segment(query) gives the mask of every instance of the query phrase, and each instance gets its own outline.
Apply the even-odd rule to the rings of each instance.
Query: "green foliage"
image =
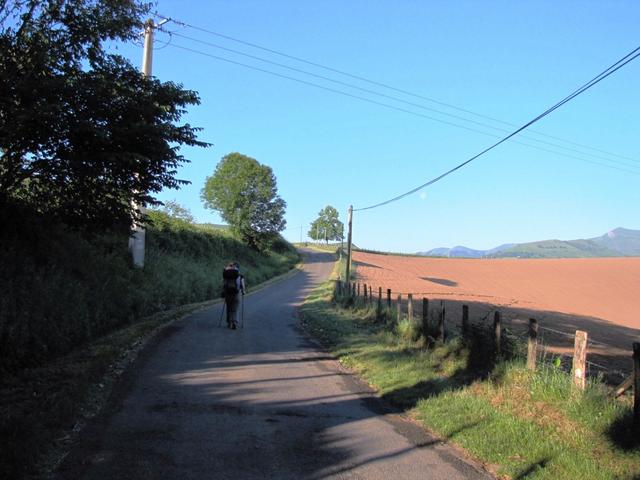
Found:
[[[237,153],[231,153],[224,156],[218,164],[212,176],[208,177],[200,195],[206,207],[219,211],[222,217],[240,237],[252,247],[265,249],[277,238],[277,234],[285,228],[286,222],[284,218],[286,202],[277,195],[276,179],[270,167],[261,164],[253,158]]]
[[[163,206],[162,211],[170,216],[187,222],[192,224],[195,223],[195,220],[189,209],[185,207],[180,204],[175,200],[171,200],[164,202]]]
[[[218,298],[221,287],[221,269],[231,259],[241,262],[249,287],[290,269],[298,260],[297,252],[281,240],[277,242],[278,251],[257,252],[223,231],[191,224],[162,212],[150,212],[152,223],[147,230],[147,260],[144,270],[131,268],[127,248],[127,235],[109,234],[90,237],[78,234],[65,227],[24,211],[20,221],[13,217],[10,229],[3,229],[0,234],[0,320],[0,366],[9,371],[38,364],[69,351],[78,345],[149,314],[184,304]]]
[[[132,209],[132,199],[138,204],[158,205],[153,195],[164,188],[176,188],[188,182],[174,179],[178,166],[188,161],[178,152],[181,145],[207,146],[196,139],[196,129],[187,124],[177,125],[187,106],[199,103],[197,94],[173,83],[143,77],[127,59],[104,52],[102,43],[109,40],[133,40],[141,27],[141,17],[150,6],[138,0],[109,1],[103,0],[19,0],[0,3],[0,104],[0,207],[7,203],[28,205],[31,209],[58,219],[67,225],[98,232],[116,226],[129,227],[132,217],[140,214]]]
[[[323,240],[328,244],[331,240],[341,241],[344,237],[344,225],[339,219],[338,211],[333,206],[327,206],[319,212],[318,217],[311,225],[308,236],[314,240]]]

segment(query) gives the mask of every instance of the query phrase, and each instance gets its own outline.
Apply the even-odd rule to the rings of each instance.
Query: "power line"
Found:
[[[311,61],[254,43],[249,42],[205,28],[192,25],[178,20],[172,19],[173,22],[185,27],[254,48],[276,55],[332,72],[354,79],[394,91],[406,95],[469,114],[508,126],[517,127],[518,125],[470,110],[423,95],[399,88],[358,75],[353,74],[345,71],[316,62]],[[638,159],[622,155],[568,140],[542,132],[534,130],[529,130],[530,133],[560,141],[572,145],[633,162],[640,162]],[[161,18],[168,18],[155,11],[154,15]],[[465,119],[465,121],[472,121]]]
[[[434,117],[409,110],[382,102],[339,90],[312,82],[287,75],[275,72],[255,66],[233,60],[198,50],[173,43],[170,46],[225,62],[250,69],[310,86],[334,93],[363,101],[369,103],[416,116],[464,129],[473,132],[489,136],[500,138],[496,135],[478,130]]]
[[[399,200],[424,188],[435,183],[473,161],[506,141],[528,127],[551,113],[609,76],[639,56],[640,47],[638,47],[606,69],[595,77],[578,88],[573,92],[557,103],[507,136],[465,161],[444,173],[413,189],[383,202],[366,207],[355,209],[352,211],[361,211],[376,208],[393,202]]]
[[[503,128],[472,120],[453,114],[402,99],[397,97],[361,87],[351,83],[345,82],[287,65],[216,44],[195,38],[175,32],[166,32],[172,35],[188,40],[259,61],[282,68],[307,75],[361,91],[367,93],[395,101],[442,115],[483,127],[492,129],[505,133],[511,132]],[[565,146],[528,136],[522,135],[522,137],[542,144],[558,148],[605,161],[615,163],[630,168],[639,168],[640,166],[604,157],[603,156],[581,151],[574,148]],[[527,144],[521,143],[521,144],[535,148],[537,147]],[[596,162],[590,162],[600,165],[602,165]],[[569,158],[578,158],[572,156]]]
[[[191,52],[217,60],[282,78],[344,96],[400,112],[423,118],[494,138],[501,138],[500,136],[456,123],[441,119],[389,104],[340,90],[335,89],[312,82],[240,62],[216,55],[187,47],[172,43],[167,46]],[[640,175],[637,170],[629,170],[629,168],[639,168],[632,165],[623,164],[623,166],[628,168],[623,168],[586,159],[565,153],[555,151],[535,145],[515,140],[511,142],[532,148],[600,166],[609,168],[637,175]],[[601,157],[606,161],[619,162]],[[578,153],[585,154],[583,151]]]

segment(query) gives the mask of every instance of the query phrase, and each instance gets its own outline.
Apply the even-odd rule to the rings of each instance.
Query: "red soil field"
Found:
[[[572,333],[577,329],[586,330],[592,339],[615,346],[619,351],[601,346],[601,353],[627,357],[633,341],[640,341],[640,257],[567,259],[468,259],[411,257],[354,252],[353,257],[357,281],[372,286],[376,296],[378,287],[391,288],[394,300],[398,293],[413,293],[415,299],[445,300],[445,304],[469,303],[471,311],[476,306],[476,310],[499,307],[501,311],[511,312],[511,318],[532,316],[543,320],[540,325]]]
[[[415,293],[433,297],[486,302],[501,306],[517,306],[532,310],[553,311],[595,317],[636,329],[640,328],[640,257],[620,258],[556,259],[482,259],[424,258],[383,255],[355,252],[353,256],[358,280],[374,287],[391,288],[393,292]]]

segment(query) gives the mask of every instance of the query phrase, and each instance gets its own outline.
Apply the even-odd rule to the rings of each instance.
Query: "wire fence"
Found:
[[[437,323],[442,314],[445,318],[445,327],[449,334],[460,335],[464,327],[462,309],[468,308],[468,326],[490,326],[491,317],[498,311],[501,321],[501,333],[522,343],[529,341],[529,318],[523,318],[523,314],[512,309],[515,302],[498,305],[487,303],[467,302],[457,299],[444,298],[441,292],[419,292],[397,291],[356,282],[347,285],[352,295],[359,298],[361,302],[368,303],[375,307],[388,308],[406,319],[410,309],[414,319],[425,318],[423,310],[424,298],[428,307],[426,322]],[[616,384],[628,377],[633,369],[630,346],[626,347],[592,339],[587,331],[585,370],[586,377],[599,378],[608,384]],[[547,313],[537,318],[537,341],[539,345],[536,362],[556,364],[568,370],[572,368],[576,334],[577,330],[568,331],[550,327],[555,317]]]

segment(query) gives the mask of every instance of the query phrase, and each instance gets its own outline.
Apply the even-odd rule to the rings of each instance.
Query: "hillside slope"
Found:
[[[640,256],[640,231],[621,228],[617,228],[604,235],[592,239],[590,240],[605,248],[619,252],[631,256]]]
[[[530,258],[577,258],[600,257],[612,257],[621,256],[621,254],[612,250],[600,246],[594,242],[589,240],[576,240],[572,241],[550,240],[518,244],[497,254],[489,255],[493,258],[507,258],[511,257]]]

